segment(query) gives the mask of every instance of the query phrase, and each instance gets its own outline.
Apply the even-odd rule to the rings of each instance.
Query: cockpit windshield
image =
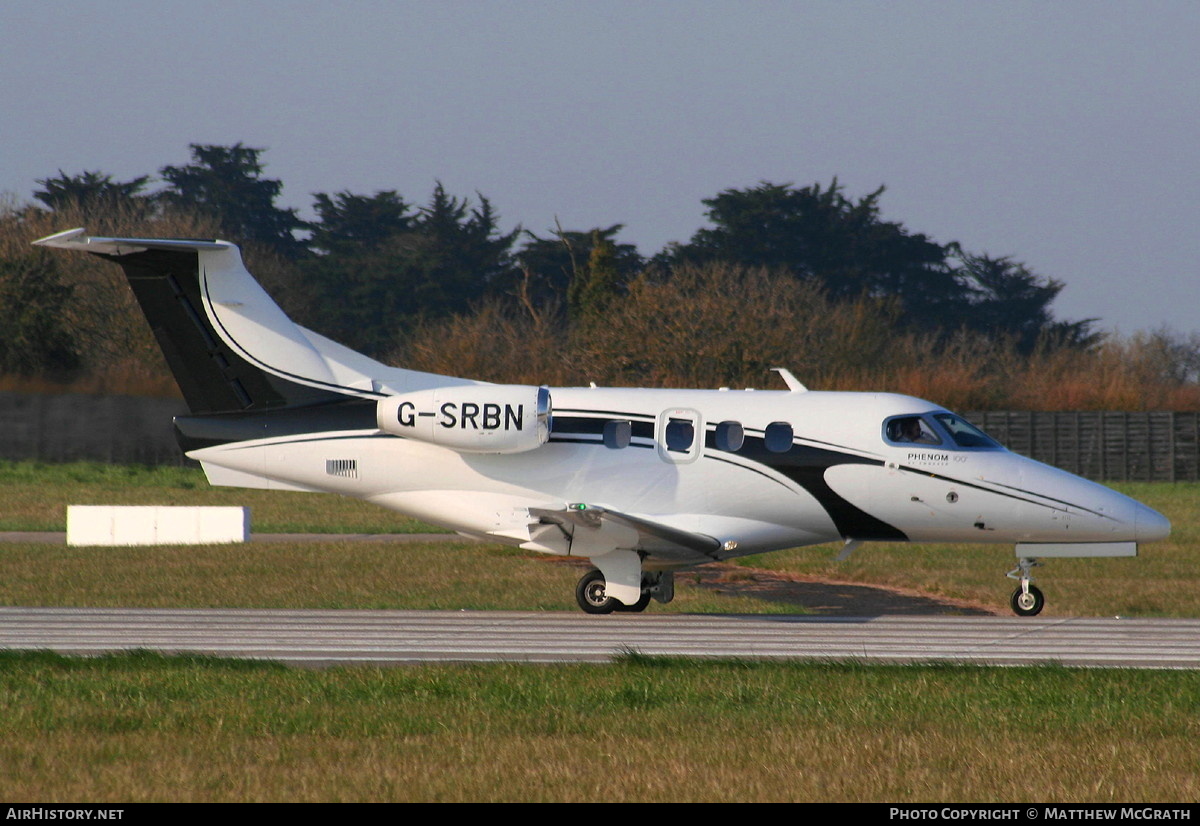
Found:
[[[958,446],[966,448],[999,448],[1000,445],[980,430],[961,417],[948,413],[939,413],[934,416]]]
[[[931,413],[923,415],[896,416],[885,421],[884,432],[886,440],[892,444],[940,446],[944,448],[997,449],[1002,446],[961,417],[950,413]]]

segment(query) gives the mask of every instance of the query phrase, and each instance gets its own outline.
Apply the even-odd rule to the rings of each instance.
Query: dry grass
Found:
[[[104,366],[98,366],[81,375],[52,377],[4,375],[0,377],[0,391],[44,395],[80,394],[87,395],[124,395],[157,398],[182,398],[179,389],[165,369],[136,362],[125,362]]]
[[[168,505],[241,506],[250,507],[254,532],[378,533],[442,532],[441,530],[359,500],[332,495],[210,487],[200,469],[164,466],[157,467],[108,465],[97,463],[42,464],[29,462],[0,462],[0,531],[65,531],[67,505]]]
[[[82,548],[26,543],[0,544],[0,604],[26,606],[196,608],[357,609],[577,611],[573,588],[585,568],[578,561],[570,562],[505,547],[473,542],[431,542],[347,541],[331,538],[328,542],[284,543],[214,546]],[[766,602],[733,593],[733,589],[713,590],[681,582],[675,601],[666,607],[654,602],[653,612],[690,613],[797,613],[799,606]]]
[[[665,662],[638,658],[611,666],[437,666],[304,670],[248,664],[205,663],[140,656],[67,663],[44,656],[0,659],[0,682],[9,706],[0,758],[0,784],[9,799],[48,802],[228,801],[763,801],[1187,802],[1200,795],[1195,749],[1200,678],[1195,673],[963,668]],[[1010,737],[996,734],[1015,712],[1021,721]]]
[[[1012,342],[964,333],[944,340],[898,331],[894,307],[877,301],[832,302],[817,287],[759,270],[717,265],[703,268],[682,268],[666,281],[642,277],[601,318],[571,327],[552,311],[516,301],[492,300],[466,315],[427,323],[403,336],[392,357],[397,364],[427,371],[506,383],[672,387],[779,387],[768,368],[786,366],[812,389],[888,391],[918,396],[957,410],[1200,410],[1200,388],[1196,373],[1200,342],[1163,331],[1111,338],[1088,350],[1047,347],[1028,356],[1018,353]]]

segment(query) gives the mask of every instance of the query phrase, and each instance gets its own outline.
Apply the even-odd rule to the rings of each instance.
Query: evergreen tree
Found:
[[[971,288],[971,303],[974,310],[968,318],[968,326],[983,333],[1011,337],[1019,352],[1029,354],[1040,344],[1078,347],[1089,346],[1098,342],[1100,336],[1091,330],[1094,319],[1075,322],[1058,322],[1054,320],[1049,306],[1063,288],[1062,282],[1035,274],[1024,265],[1005,257],[999,258],[961,253],[962,264],[959,271]]]
[[[294,231],[306,228],[294,209],[282,209],[274,205],[282,189],[281,180],[264,178],[260,156],[265,149],[245,147],[240,142],[231,146],[190,144],[192,163],[182,167],[166,166],[159,173],[169,186],[161,195],[167,203],[189,209],[193,209],[215,216],[224,232],[232,241],[260,243],[287,257],[298,257],[304,250],[304,245],[295,238]]]
[[[98,171],[86,171],[78,175],[67,175],[60,169],[57,176],[37,180],[43,189],[33,191],[33,197],[52,210],[57,211],[74,208],[84,212],[110,210],[120,205],[126,205],[138,202],[149,203],[150,197],[139,194],[150,180],[149,176],[142,176],[126,182],[113,181],[111,177]]]
[[[393,190],[375,192],[373,196],[359,195],[344,191],[332,196],[322,193],[314,194],[314,208],[319,220],[311,224],[310,248],[322,254],[352,254],[377,247],[393,235],[408,230],[411,226],[410,206]]]
[[[530,278],[529,297],[539,304],[554,301],[569,302],[568,294],[572,284],[577,278],[586,277],[584,271],[591,258],[595,243],[602,242],[611,248],[613,263],[618,274],[618,284],[628,284],[644,266],[644,261],[634,245],[617,242],[615,237],[623,228],[623,224],[615,224],[605,229],[595,228],[587,232],[557,230],[554,237],[542,238],[529,231],[525,233],[529,240],[517,255],[520,267]]]
[[[600,235],[600,230],[593,230],[591,249],[586,269],[578,271],[570,284],[568,292],[568,312],[573,321],[599,318],[610,305],[620,294],[622,286],[621,275],[618,267],[615,244]]]
[[[1013,338],[1026,353],[1044,336],[1053,336],[1066,343],[1085,344],[1095,339],[1089,331],[1090,322],[1055,322],[1049,306],[1063,286],[1059,282],[1042,278],[1006,258],[996,259],[965,254],[956,243],[942,245],[897,223],[882,220],[879,203],[883,187],[856,201],[847,198],[836,179],[827,187],[816,184],[801,189],[766,182],[745,190],[730,189],[704,201],[712,227],[699,230],[687,245],[670,245],[655,261],[672,267],[684,263],[726,262],[745,266],[762,266],[819,284],[830,299],[843,301],[863,297],[889,302],[899,310],[903,327],[949,335],[963,328]]]
[[[65,310],[74,289],[62,280],[56,267],[47,256],[35,253],[30,255],[0,259],[0,339],[0,372],[20,375],[59,374],[77,369],[81,362],[78,344],[67,323]]]
[[[421,317],[438,317],[466,311],[476,298],[515,281],[511,249],[520,229],[501,234],[490,200],[479,195],[479,206],[452,196],[438,182],[428,204],[410,219],[391,209],[392,219],[403,219],[404,227],[376,243],[357,245],[326,244],[328,252],[307,263],[304,270],[315,301],[303,320],[342,343],[378,355],[390,349],[401,329]],[[391,207],[402,203],[397,197]]]
[[[883,187],[855,202],[847,198],[835,178],[827,189],[815,184],[801,189],[766,182],[746,190],[729,189],[704,202],[713,227],[699,230],[688,244],[670,246],[658,260],[667,264],[721,262],[786,271],[802,281],[815,280],[832,299],[846,299],[864,296],[901,298],[909,311],[926,316],[943,305],[964,299],[965,293],[945,264],[948,249],[922,235],[909,233],[901,224],[881,220],[879,202]]]

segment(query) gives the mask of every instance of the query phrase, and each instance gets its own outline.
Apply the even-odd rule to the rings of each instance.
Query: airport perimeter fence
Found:
[[[982,411],[964,415],[1013,451],[1077,474],[1100,481],[1200,481],[1200,414],[1193,412],[1042,412]],[[182,400],[121,396],[98,396],[77,394],[47,395],[0,392],[0,459],[52,462],[87,461],[153,464],[183,464],[187,462],[176,443],[171,419],[187,411]]]
[[[139,397],[72,394],[50,395],[0,392],[0,459],[49,462],[94,461],[153,465],[168,464],[182,465],[187,462],[175,440],[172,418],[187,411],[183,400]]]
[[[1126,412],[1104,411],[1040,412],[987,411],[964,414],[971,421],[1013,451],[1090,479],[1101,481],[1195,481],[1200,479],[1200,414],[1193,412]]]

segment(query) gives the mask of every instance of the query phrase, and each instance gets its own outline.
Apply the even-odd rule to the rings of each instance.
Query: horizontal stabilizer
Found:
[[[85,228],[76,228],[51,235],[33,242],[34,245],[79,251],[112,256],[123,256],[155,249],[177,251],[221,250],[236,248],[232,243],[218,240],[190,239],[152,239],[87,236]]]

